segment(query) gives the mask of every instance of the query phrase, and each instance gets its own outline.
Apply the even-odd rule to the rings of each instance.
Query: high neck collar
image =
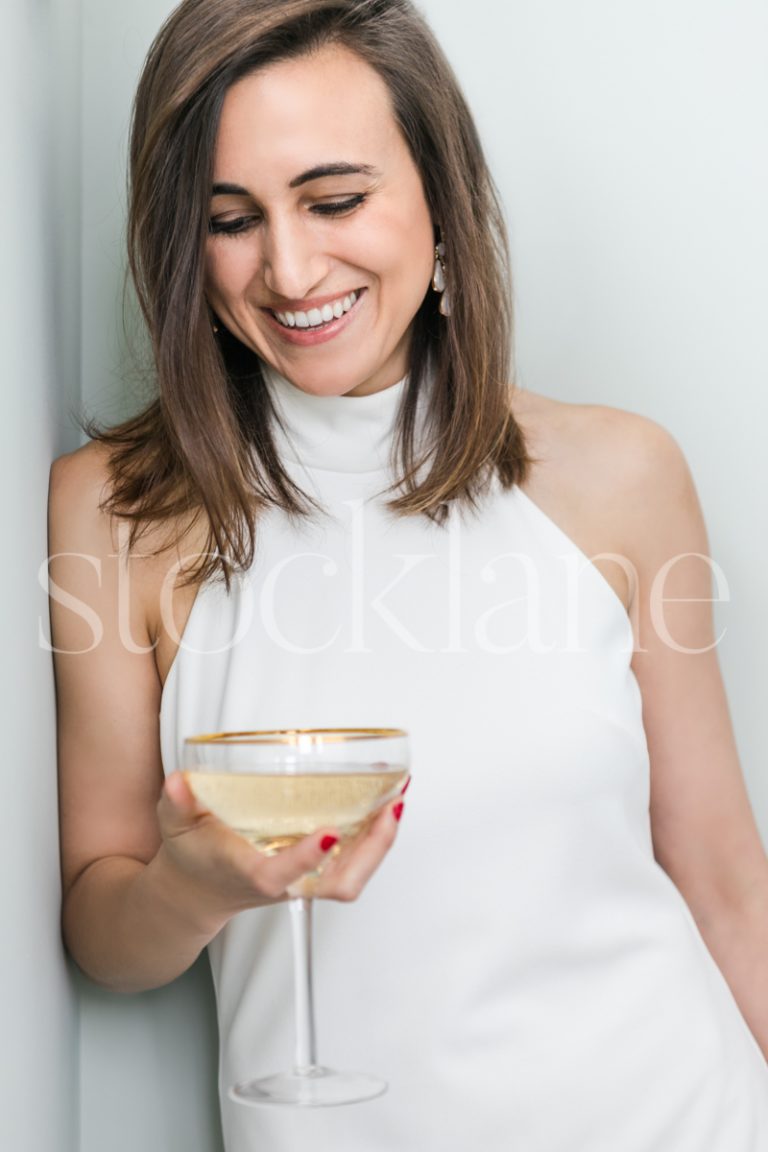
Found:
[[[263,365],[263,375],[279,421],[272,424],[279,455],[308,467],[337,472],[355,473],[387,471],[391,466],[392,442],[401,402],[407,387],[408,376],[383,390],[364,396],[319,396],[302,391],[268,365]]]

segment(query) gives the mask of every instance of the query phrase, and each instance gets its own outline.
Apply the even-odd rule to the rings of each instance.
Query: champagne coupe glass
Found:
[[[262,852],[271,856],[324,826],[336,829],[341,837],[336,853],[371,820],[376,812],[402,791],[409,777],[408,735],[401,729],[358,729],[267,730],[192,736],[185,740],[182,766],[187,782],[199,801]],[[294,954],[296,1047],[294,1069],[230,1087],[230,1097],[242,1103],[314,1107],[344,1104],[375,1098],[387,1090],[387,1082],[365,1074],[335,1071],[320,1065],[317,1058],[312,987],[311,899],[297,895],[290,898]]]

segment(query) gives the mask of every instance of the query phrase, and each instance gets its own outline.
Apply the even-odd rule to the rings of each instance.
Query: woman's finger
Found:
[[[278,899],[286,894],[302,877],[315,872],[327,863],[333,850],[339,842],[338,832],[329,827],[303,839],[290,848],[285,849],[270,858],[259,854],[254,861],[252,872],[253,883],[260,892],[272,899]]]
[[[338,857],[331,862],[318,879],[313,894],[319,897],[344,901],[351,901],[357,898],[396,840],[398,826],[404,810],[404,802],[399,799],[383,809],[366,832],[354,842],[345,847]]]

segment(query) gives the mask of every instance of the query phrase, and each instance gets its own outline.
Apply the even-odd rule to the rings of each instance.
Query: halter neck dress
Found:
[[[283,427],[274,426],[279,452],[292,478],[325,509],[304,523],[270,511],[259,524],[254,565],[226,591],[217,583],[202,586],[162,695],[161,734],[165,771],[179,766],[183,739],[192,732],[285,727],[404,727],[411,735],[413,779],[396,845],[357,903],[316,902],[315,972],[320,1060],[327,1066],[381,1075],[390,1082],[386,1096],[353,1107],[304,1110],[244,1107],[226,1098],[229,1084],[291,1067],[293,1040],[291,939],[285,905],[238,914],[209,945],[219,1018],[221,1104],[226,1152],[707,1152],[763,1152],[768,1146],[768,1068],[679,892],[654,860],[649,819],[649,766],[638,687],[630,667],[633,637],[625,609],[597,569],[520,488],[493,487],[476,514],[453,511],[443,528],[418,517],[396,518],[386,507],[394,426],[408,380],[366,397],[312,397],[270,371],[267,382]]]

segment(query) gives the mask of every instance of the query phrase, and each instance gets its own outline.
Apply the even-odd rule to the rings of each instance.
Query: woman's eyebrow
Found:
[[[367,164],[354,164],[346,162],[335,162],[331,163],[318,165],[304,172],[290,181],[289,188],[296,188],[308,182],[330,176],[338,176],[360,174],[372,176],[378,174],[376,169],[372,166]]]
[[[247,189],[237,184],[225,182],[219,182],[213,184],[211,196],[226,195],[234,195],[251,196]]]
[[[354,164],[347,162],[335,162],[314,166],[292,179],[289,184],[289,188],[297,188],[309,182],[331,176],[339,176],[361,174],[369,176],[378,175],[378,171],[372,166],[368,164]],[[216,182],[212,188],[212,196],[225,195],[236,195],[252,197],[252,193],[242,186],[234,183],[224,182]]]

